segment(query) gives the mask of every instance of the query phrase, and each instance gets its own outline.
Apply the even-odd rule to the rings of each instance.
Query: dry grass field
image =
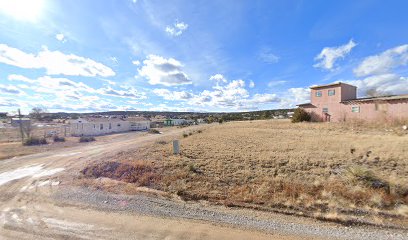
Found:
[[[5,128],[0,128],[0,143],[3,142],[16,142],[21,141],[21,136],[20,129],[17,127],[7,127]],[[47,134],[51,132],[58,133],[59,136],[69,135],[69,128],[67,128],[67,132],[63,132],[63,130],[60,125],[50,125],[52,126],[42,127],[33,127],[33,129],[31,133],[32,136],[37,137],[42,137]]]
[[[185,134],[179,137],[182,151],[180,155],[173,155],[171,139],[164,138],[148,147],[108,156],[96,165],[91,165],[81,171],[84,176],[80,181],[104,187],[102,181],[92,180],[101,177],[127,182],[120,187],[111,185],[114,191],[133,193],[133,187],[145,186],[176,195],[186,200],[205,200],[213,203],[280,212],[348,223],[362,222],[372,224],[380,224],[408,227],[408,134],[398,128],[383,126],[365,126],[361,124],[309,123],[293,124],[285,120],[269,120],[269,121],[235,122],[206,126],[201,130],[192,131],[186,128]]]

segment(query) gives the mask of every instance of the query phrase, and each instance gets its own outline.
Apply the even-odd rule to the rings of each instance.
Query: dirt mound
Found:
[[[143,162],[131,162],[127,163],[119,162],[109,161],[88,166],[80,172],[87,177],[92,178],[97,178],[104,177],[126,182],[131,183],[135,183],[140,186],[152,186],[160,180],[160,176],[156,173],[155,169],[151,164]]]

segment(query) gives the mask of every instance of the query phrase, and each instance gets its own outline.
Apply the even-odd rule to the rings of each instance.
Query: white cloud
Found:
[[[286,94],[281,97],[281,99],[280,106],[284,108],[289,108],[294,107],[298,104],[310,102],[310,89],[308,88],[291,88],[289,89],[288,89]]]
[[[279,103],[281,99],[275,94],[265,93],[259,94],[261,93],[256,94],[251,97],[246,87],[244,80],[239,79],[230,81],[220,74],[217,74],[210,77],[210,80],[216,81],[211,90],[204,90],[196,94],[184,91],[171,91],[167,89],[158,89],[152,90],[155,94],[162,97],[166,100],[173,101],[182,101],[196,109],[225,109],[226,111],[247,110],[251,109],[253,110],[265,105]]]
[[[139,75],[143,77],[147,78],[150,84],[155,85],[160,84],[166,86],[171,86],[188,84],[192,84],[192,82],[189,78],[187,74],[182,71],[183,65],[177,60],[172,58],[166,59],[160,56],[154,55],[149,55],[143,62],[144,65],[138,70]]]
[[[222,74],[216,74],[212,76],[209,78],[209,80],[218,82],[222,82],[226,83],[227,81]]]
[[[24,52],[16,48],[12,48],[5,44],[0,44],[0,62],[6,64],[22,68],[31,69],[46,69],[47,74],[52,75],[58,75],[83,76],[89,77],[100,76],[105,77],[114,76],[115,72],[110,68],[89,58],[86,58],[72,54],[65,54],[59,51],[49,51],[45,46],[37,55]]]
[[[367,95],[367,90],[374,90],[377,92],[384,94],[408,94],[408,78],[399,76],[391,73],[386,73],[388,74],[383,74],[371,76],[361,80],[357,80],[349,81],[347,82],[358,87],[359,95],[363,96]]]
[[[270,94],[264,93],[266,94],[256,94],[250,99],[246,101],[246,103],[255,104],[259,104],[270,103],[279,102],[280,100],[280,98],[275,94]]]
[[[408,61],[408,43],[385,51],[380,54],[367,57],[362,62],[358,67],[353,70],[355,74],[360,77],[377,74],[382,74],[387,73],[391,70],[397,67],[407,65]]]
[[[76,82],[66,78],[55,78],[47,76],[40,77],[36,79],[32,79],[19,75],[9,75],[7,80],[14,81],[20,81],[30,83],[30,89],[35,92],[38,93],[55,95],[59,98],[67,98],[79,100],[87,101],[91,98],[97,98],[97,96],[91,96],[88,94],[98,94],[102,95],[133,99],[146,99],[146,93],[137,91],[136,89],[130,86],[121,86],[119,90],[113,88],[109,86],[101,88],[96,89],[89,86],[81,82]]]
[[[249,87],[250,88],[254,88],[255,86],[255,85],[254,81],[250,80]]]
[[[121,87],[125,89],[123,90],[116,90],[108,86],[108,87],[101,88],[97,90],[97,92],[103,95],[113,96],[118,97],[126,98],[139,99],[145,99],[147,98],[145,94],[143,93],[139,93],[137,90],[132,87]]]
[[[55,38],[59,41],[65,43],[66,41],[66,39],[64,35],[65,34],[59,33],[55,35]]]
[[[18,101],[14,98],[5,98],[1,96],[0,97],[0,107],[8,108],[15,107],[19,107],[20,105]]]
[[[154,89],[153,92],[157,95],[162,97],[166,100],[187,100],[192,98],[193,96],[194,95],[190,93],[185,91],[170,91],[167,89]]]
[[[141,65],[140,64],[140,61],[136,60],[135,60],[131,62],[133,63],[132,64],[136,65],[137,66]]]
[[[15,86],[11,85],[6,85],[0,84],[0,93],[10,95],[23,95],[24,93],[24,92]]]
[[[117,58],[115,57],[110,57],[109,59],[115,64],[117,65],[119,62]]]
[[[272,52],[269,48],[263,48],[260,52],[258,58],[262,61],[269,64],[277,63],[280,59],[280,57],[273,53]]]
[[[357,44],[351,39],[347,44],[339,46],[339,47],[324,47],[320,54],[315,57],[315,61],[320,61],[312,66],[315,66],[313,67],[322,68],[328,70],[332,70],[334,67],[335,62],[340,58],[344,58]]]
[[[177,22],[172,26],[167,26],[165,30],[169,35],[174,36],[180,36],[188,28],[188,24],[187,24],[183,22]]]
[[[24,76],[15,74],[12,74],[8,76],[8,80],[13,81],[19,81],[29,83],[34,83],[35,81],[35,80],[28,78]]]

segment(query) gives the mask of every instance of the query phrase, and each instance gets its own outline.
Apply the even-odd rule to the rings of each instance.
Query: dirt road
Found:
[[[90,162],[97,161],[102,156],[130,148],[137,148],[156,141],[162,137],[179,137],[185,129],[168,129],[160,135],[151,135],[144,133],[129,133],[112,136],[109,140],[58,150],[0,161],[0,239],[169,239],[335,239],[365,239],[369,238],[386,239],[408,239],[407,231],[378,229],[371,227],[346,227],[334,224],[276,214],[244,210],[228,209],[223,207],[211,206],[205,203],[185,203],[181,201],[171,201],[163,198],[143,195],[125,196],[73,186],[72,181],[83,167]]]

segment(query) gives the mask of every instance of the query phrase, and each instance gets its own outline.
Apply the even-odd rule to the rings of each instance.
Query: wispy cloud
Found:
[[[177,22],[172,25],[174,26],[166,26],[165,30],[169,35],[174,36],[179,36],[183,34],[187,29],[189,26],[189,25],[183,22]]]
[[[3,63],[14,66],[27,69],[46,69],[47,74],[52,75],[59,75],[82,76],[89,77],[100,76],[105,77],[114,76],[115,72],[110,68],[102,64],[91,59],[71,54],[65,54],[59,51],[50,51],[45,45],[43,48],[38,54],[27,53],[16,48],[10,47],[5,44],[0,44],[0,62]]]
[[[314,67],[328,70],[332,70],[335,66],[336,61],[343,58],[348,54],[351,52],[351,51],[357,44],[351,39],[348,43],[337,47],[325,47],[320,53],[320,54],[315,57],[315,61],[319,61],[317,63],[313,65]]]
[[[408,44],[403,45],[393,48],[389,49],[377,55],[370,56],[364,59],[358,67],[354,69],[354,73],[359,77],[377,74],[382,74],[390,72],[393,69],[397,67],[404,66],[408,64]]]
[[[274,87],[285,84],[286,83],[288,82],[284,80],[273,80],[275,81],[271,81],[266,85],[269,87]]]
[[[266,63],[271,64],[277,63],[280,59],[281,58],[274,53],[273,53],[271,49],[267,48],[262,48],[258,56],[260,60]]]

